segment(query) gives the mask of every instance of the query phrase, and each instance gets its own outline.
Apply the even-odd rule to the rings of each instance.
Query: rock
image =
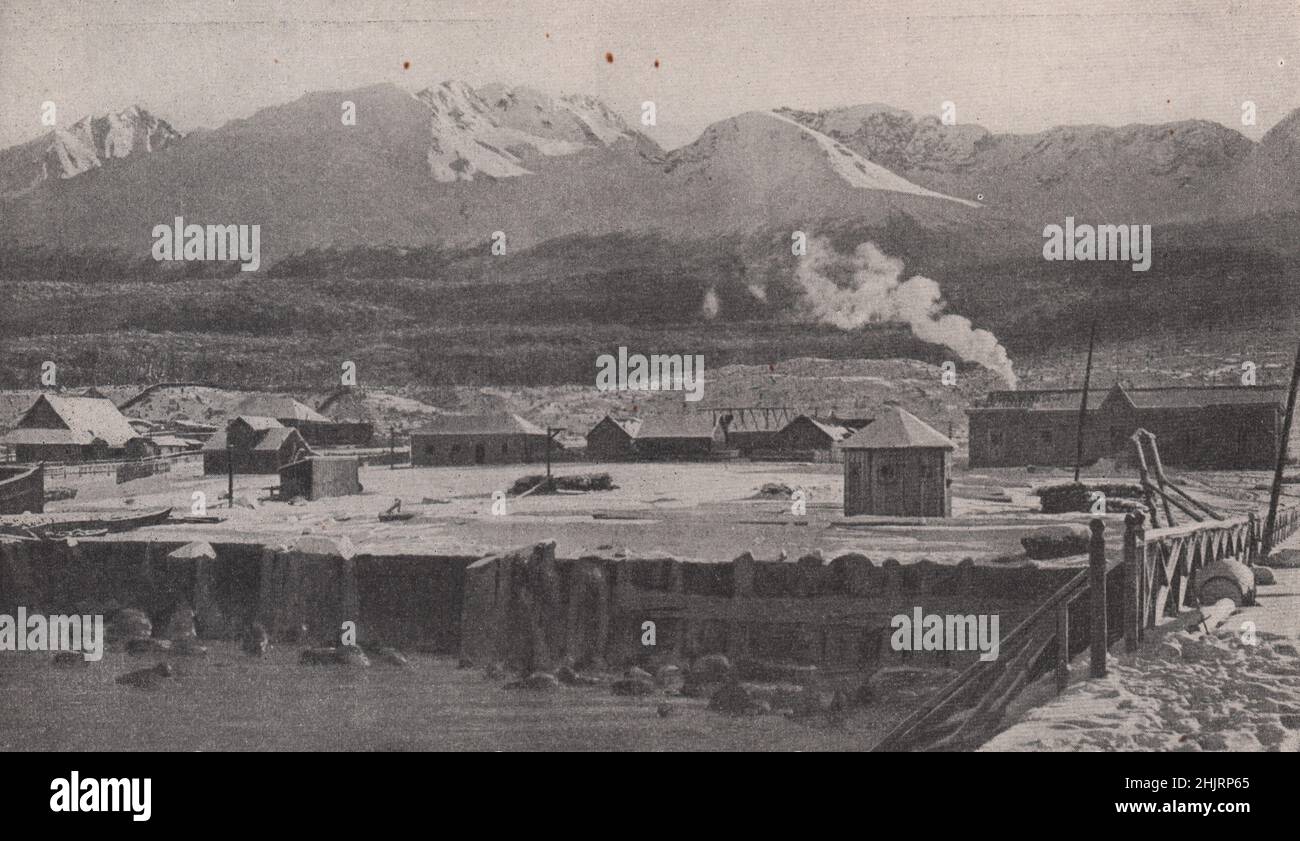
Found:
[[[169,640],[192,639],[197,637],[194,620],[195,616],[194,611],[186,604],[181,604],[174,609],[164,627],[162,636]]]
[[[657,690],[652,678],[632,677],[624,677],[611,684],[611,689],[614,694],[625,696],[643,696],[652,694]]]
[[[133,638],[126,641],[126,649],[129,654],[136,655],[168,653],[172,648],[172,643],[166,639],[148,638]]]
[[[634,666],[627,669],[624,673],[623,677],[633,679],[653,681],[654,677],[647,671],[638,667]]]
[[[1275,577],[1273,572],[1270,568],[1256,565],[1251,568],[1254,579],[1256,585],[1271,585],[1275,584]]]
[[[556,676],[560,683],[570,686],[590,686],[599,684],[600,680],[594,676],[582,675],[573,668],[567,665],[559,668],[556,672]]]
[[[260,623],[254,622],[246,628],[241,638],[241,650],[252,656],[264,656],[269,647],[269,636],[264,626]]]
[[[108,636],[115,639],[147,638],[152,636],[153,630],[152,624],[145,612],[135,608],[124,608],[116,613],[108,629]]]
[[[1211,605],[1223,598],[1231,599],[1237,607],[1253,604],[1255,592],[1255,579],[1249,568],[1237,560],[1224,559],[1211,563],[1196,574],[1197,592],[1200,603],[1204,605]]]
[[[376,661],[386,665],[402,668],[408,668],[411,666],[410,662],[402,653],[391,647],[381,647],[374,654]]]
[[[747,685],[738,683],[729,683],[714,693],[709,702],[709,709],[731,715],[755,715],[770,712],[770,705],[766,702],[753,697]]]
[[[536,691],[549,691],[557,688],[560,684],[555,675],[544,672],[534,672],[519,680],[508,683],[504,688],[509,689],[522,689]]]
[[[171,678],[173,674],[171,667],[166,663],[160,663],[153,667],[133,672],[120,676],[115,680],[118,684],[140,688],[154,688],[164,680]]]
[[[681,678],[682,674],[681,670],[678,666],[671,664],[660,666],[656,671],[655,676],[655,681],[661,686]]]
[[[369,667],[371,662],[363,650],[355,645],[340,645],[334,649],[336,663],[340,665],[355,667]]]

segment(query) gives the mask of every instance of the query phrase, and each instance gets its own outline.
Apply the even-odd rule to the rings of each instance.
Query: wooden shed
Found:
[[[849,516],[863,514],[941,517],[951,516],[951,459],[955,446],[952,441],[907,411],[897,407],[889,407],[871,423],[840,444],[844,463],[844,515]]]
[[[314,456],[280,467],[280,495],[284,500],[299,497],[309,500],[357,494],[361,493],[362,487],[359,481],[359,460],[354,457],[330,457]]]

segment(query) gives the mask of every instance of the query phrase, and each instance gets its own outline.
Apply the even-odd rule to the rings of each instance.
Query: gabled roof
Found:
[[[1137,409],[1168,408],[1197,408],[1221,405],[1234,405],[1285,404],[1286,391],[1281,385],[1242,386],[1238,385],[1194,386],[1179,386],[1135,388],[1116,385],[1108,389],[1090,389],[1088,404],[1090,411],[1099,408],[1104,401],[1113,395],[1126,397]],[[1042,390],[995,391],[989,393],[984,401],[969,411],[1008,409],[1023,409],[1041,411],[1078,411],[1082,397],[1082,389],[1050,389]]]
[[[830,420],[819,419],[805,415],[801,415],[790,422],[787,427],[802,419],[811,424],[829,437],[832,442],[841,442],[853,434],[855,430],[848,427],[837,424]]]
[[[259,451],[276,451],[289,439],[295,436],[301,438],[301,434],[295,429],[291,427],[278,426],[264,431],[252,449]]]
[[[691,438],[713,438],[716,426],[710,412],[696,412],[667,413],[643,418],[639,431],[636,437],[639,442],[648,439]]]
[[[287,395],[253,394],[246,398],[237,405],[234,414],[238,416],[245,415],[267,417],[289,420],[328,422],[328,418],[305,404]]]
[[[840,445],[844,449],[938,448],[955,449],[954,442],[905,410],[898,407],[887,407],[872,423],[857,432]]]
[[[636,438],[642,425],[642,419],[639,417],[632,416],[622,417],[608,414],[592,428],[594,429],[607,421],[620,429],[631,438]]]
[[[267,416],[241,415],[231,420],[242,422],[250,428],[256,431],[263,431],[274,428],[284,428],[282,424],[276,418]]]
[[[96,439],[102,440],[111,448],[120,448],[133,438],[139,437],[136,431],[110,400],[104,398],[86,397],[71,397],[59,395],[41,394],[18,422],[17,427],[28,430],[25,435],[31,439],[23,443],[58,443],[89,444]],[[38,427],[33,416],[42,403],[48,404],[62,423],[63,427]],[[46,439],[31,438],[31,433],[38,432],[58,433]]]
[[[239,420],[250,424],[258,434],[250,449],[260,451],[277,451],[286,440],[295,436],[302,438],[297,429],[283,425],[273,419],[251,417],[241,417],[231,421],[231,425]],[[218,430],[205,443],[202,448],[204,452],[214,452],[225,451],[227,447],[229,425],[226,429]]]
[[[513,413],[498,413],[485,415],[465,414],[448,414],[436,416],[423,426],[412,434],[439,435],[510,434],[521,434],[546,436],[546,431]]]

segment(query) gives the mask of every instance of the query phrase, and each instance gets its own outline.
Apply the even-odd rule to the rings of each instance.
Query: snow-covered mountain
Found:
[[[569,156],[596,146],[609,146],[620,141],[636,142],[636,137],[619,116],[595,98],[570,96],[555,100],[540,92],[525,87],[487,86],[477,91],[463,82],[449,81],[415,94],[429,108],[431,119],[428,161],[434,179],[441,182],[472,181],[477,176],[505,178],[531,174],[524,161],[530,152],[546,156]]]
[[[1034,256],[1043,225],[1067,216],[1116,223],[1182,224],[1236,223],[1263,213],[1282,221],[1300,217],[1300,191],[1293,176],[1300,157],[1300,111],[1284,120],[1259,143],[1216,123],[1193,121],[1155,126],[1064,126],[1029,135],[994,134],[977,125],[950,125],[879,104],[812,113],[785,109],[749,112],[717,121],[687,146],[666,152],[597,98],[576,94],[554,97],[530,88],[447,81],[413,93],[385,83],[352,90],[317,92],[185,138],[141,108],[86,120],[0,153],[0,247],[35,245],[79,249],[113,248],[148,259],[153,226],[179,215],[196,222],[260,224],[264,263],[311,249],[364,246],[475,246],[502,230],[514,250],[557,237],[619,233],[701,238],[777,230],[808,230],[840,220],[861,226],[908,225]],[[356,123],[339,120],[342,102],[354,102]]]
[[[180,140],[182,135],[165,121],[137,105],[120,111],[85,117],[66,128],[55,128],[35,140],[0,152],[0,196],[25,192],[50,179],[68,179],[101,167],[111,161],[158,151]]]

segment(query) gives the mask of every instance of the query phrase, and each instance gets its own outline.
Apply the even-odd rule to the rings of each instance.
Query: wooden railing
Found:
[[[1106,559],[1104,521],[1092,519],[1088,569],[1080,572],[1003,638],[998,660],[975,662],[898,725],[874,747],[874,751],[965,750],[976,748],[996,733],[1007,707],[1028,684],[1051,672],[1059,692],[1067,686],[1069,661],[1077,654],[1090,649],[1090,676],[1105,676],[1107,649],[1122,636],[1128,651],[1135,651],[1147,631],[1166,616],[1175,616],[1196,599],[1189,586],[1198,571],[1219,560],[1235,558],[1250,566],[1258,559],[1262,544],[1262,525],[1253,512],[1247,516],[1146,531],[1142,514],[1127,515],[1122,560]],[[1300,506],[1278,512],[1274,542],[1279,543],[1300,528]]]

